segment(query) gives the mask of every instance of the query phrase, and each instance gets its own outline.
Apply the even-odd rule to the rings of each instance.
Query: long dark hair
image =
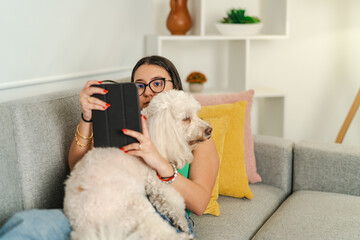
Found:
[[[134,82],[134,75],[137,69],[141,66],[145,64],[150,65],[156,65],[161,67],[165,69],[168,73],[170,77],[173,82],[174,89],[181,90],[183,90],[180,77],[176,68],[172,62],[166,58],[156,55],[152,55],[154,56],[148,56],[141,59],[137,62],[132,71],[131,78],[131,82]]]

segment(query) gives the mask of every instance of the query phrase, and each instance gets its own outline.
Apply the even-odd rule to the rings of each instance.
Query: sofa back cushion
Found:
[[[358,146],[330,143],[322,143],[306,141],[302,141],[295,145],[294,156],[293,191],[303,190],[307,190],[329,192],[347,194],[360,196],[360,150]]]
[[[64,194],[64,181],[69,171],[67,161],[67,155],[74,133],[76,126],[79,121],[81,111],[78,99],[78,90],[73,90],[69,91],[35,97],[0,104],[1,114],[1,125],[2,135],[0,141],[7,147],[0,149],[0,166],[1,170],[0,183],[1,191],[6,197],[1,194],[0,201],[0,222],[11,214],[16,211],[37,208],[61,208]],[[6,212],[3,217],[2,212]]]
[[[11,117],[9,109],[1,105],[0,108],[0,192],[0,227],[4,221],[14,213],[22,209],[21,194],[21,183],[17,166],[16,159],[15,142],[12,130],[13,129],[12,124]]]

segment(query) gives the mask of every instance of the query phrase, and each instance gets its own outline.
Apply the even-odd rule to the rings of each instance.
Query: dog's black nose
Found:
[[[205,132],[205,136],[208,138],[210,138],[212,131],[213,130],[212,127],[207,127],[204,132]]]

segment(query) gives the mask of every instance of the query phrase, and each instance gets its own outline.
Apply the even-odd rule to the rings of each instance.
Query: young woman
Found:
[[[201,216],[205,210],[210,199],[212,191],[216,178],[219,166],[219,162],[214,140],[211,138],[198,146],[194,151],[194,159],[188,171],[183,175],[188,175],[188,178],[180,174],[176,178],[171,184],[184,198],[187,210]],[[182,90],[181,80],[175,67],[168,59],[158,56],[151,56],[140,59],[132,71],[131,81],[138,85],[138,90],[141,109],[146,107],[155,95],[167,90],[174,89]],[[102,83],[98,81],[88,81],[80,93],[80,102],[82,110],[82,116],[77,131],[78,137],[74,137],[69,151],[68,162],[71,170],[79,162],[85,153],[93,147],[90,136],[92,136],[92,110],[105,110],[111,106],[105,102],[93,97],[92,94],[107,94],[105,89],[94,87],[90,85]],[[135,138],[140,142],[127,145],[121,149],[128,154],[140,157],[163,178],[171,177],[174,173],[174,170],[167,160],[162,157],[156,149],[148,135],[129,130],[125,134]],[[15,220],[11,219],[4,226],[0,231],[0,239],[5,232],[11,233],[12,226],[16,225],[15,230],[21,228],[21,224],[28,218],[35,219],[36,215],[40,215],[44,220],[52,218],[52,222],[59,222],[57,226],[63,230],[55,229],[62,232],[64,236],[71,231],[70,225],[62,211],[56,212],[57,217],[48,211],[33,211],[20,213]],[[53,236],[53,231],[44,225],[45,229],[38,228],[39,231],[47,231]],[[147,127],[146,119],[142,118],[142,125],[143,129]]]

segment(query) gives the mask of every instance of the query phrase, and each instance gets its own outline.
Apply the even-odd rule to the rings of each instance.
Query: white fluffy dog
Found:
[[[95,148],[86,154],[82,160],[77,163],[66,182],[64,206],[64,210],[70,221],[72,228],[71,239],[152,239],[156,240],[193,239],[192,235],[188,234],[189,230],[188,223],[185,217],[185,205],[182,196],[170,185],[159,180],[155,171],[147,166],[141,158],[133,157],[116,148]],[[192,152],[198,143],[208,139],[211,133],[211,126],[206,122],[198,118],[197,113],[201,105],[190,95],[182,91],[172,90],[159,94],[153,98],[148,107],[141,112],[147,117],[150,137],[159,152],[164,158],[173,163],[180,169],[187,163],[191,163],[193,157]],[[179,234],[157,213],[153,206],[162,214],[171,219],[174,225],[184,232]]]

